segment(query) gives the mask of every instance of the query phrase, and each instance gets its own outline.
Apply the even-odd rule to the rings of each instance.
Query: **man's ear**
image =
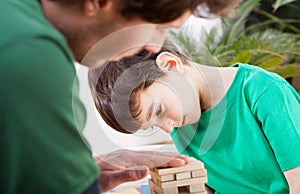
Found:
[[[172,71],[178,72],[182,74],[184,71],[184,67],[180,58],[173,54],[169,52],[163,52],[159,54],[156,59],[156,63],[157,65],[163,72]]]
[[[108,9],[110,6],[110,1],[108,0],[84,0],[84,11],[87,16],[93,16],[97,15],[97,14],[101,8],[101,10],[105,9]]]

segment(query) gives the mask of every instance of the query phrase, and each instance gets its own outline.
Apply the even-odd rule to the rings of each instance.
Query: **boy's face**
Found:
[[[141,93],[140,102],[141,100],[141,108],[142,112],[139,120],[142,124],[142,128],[148,128],[152,126],[157,126],[164,130],[165,132],[170,133],[174,127],[180,127],[185,125],[190,124],[196,123],[199,119],[201,115],[199,96],[190,81],[183,75],[176,73],[172,72],[168,72],[166,76],[157,80],[149,87]]]

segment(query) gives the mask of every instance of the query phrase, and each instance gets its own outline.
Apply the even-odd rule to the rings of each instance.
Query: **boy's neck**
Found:
[[[197,76],[195,76],[195,83],[197,88],[198,88],[201,106],[202,111],[210,109],[218,104],[225,95],[232,83],[236,74],[238,68],[232,67],[220,67],[206,66],[195,63],[193,63],[196,68],[199,71],[194,71]]]

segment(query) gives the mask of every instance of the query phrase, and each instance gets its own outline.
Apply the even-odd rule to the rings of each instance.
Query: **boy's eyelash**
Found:
[[[155,116],[159,116],[162,112],[162,108],[160,104],[157,109],[155,114],[157,115]]]

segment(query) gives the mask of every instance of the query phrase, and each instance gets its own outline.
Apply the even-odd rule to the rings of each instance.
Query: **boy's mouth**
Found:
[[[185,126],[186,124],[186,116],[183,116],[182,122],[181,126]]]

